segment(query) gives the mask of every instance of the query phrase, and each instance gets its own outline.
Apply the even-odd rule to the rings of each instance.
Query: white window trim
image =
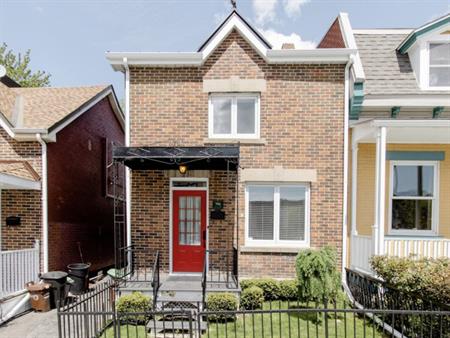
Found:
[[[449,43],[448,41],[430,40],[432,41],[427,41],[426,46],[426,50],[424,60],[420,63],[422,64],[424,68],[423,73],[423,81],[424,79],[423,88],[426,90],[439,90],[446,91],[450,90],[450,86],[430,86],[429,80],[430,78],[430,45],[433,44],[442,44]]]
[[[439,212],[439,161],[417,161],[390,161],[390,171],[389,204],[388,235],[422,236],[438,236]],[[432,206],[432,226],[431,230],[401,230],[392,228],[392,202],[394,198],[393,194],[394,184],[394,165],[413,166],[433,166],[434,170],[433,189],[433,198],[425,197],[401,197],[401,199],[427,200],[431,199],[433,201]]]
[[[209,138],[226,139],[260,139],[260,95],[255,93],[215,93],[209,95],[208,110],[208,127],[209,131],[208,136]],[[214,97],[232,98],[231,117],[231,134],[214,134],[214,120],[212,98],[216,98]],[[237,98],[248,98],[255,99],[255,133],[251,134],[237,134]]]
[[[302,248],[310,247],[310,185],[303,183],[288,184],[251,182],[251,183],[246,184],[245,191],[245,246],[252,247],[281,247]],[[279,239],[279,231],[280,193],[280,187],[301,187],[305,188],[305,239],[302,241],[288,241]],[[256,240],[249,237],[249,187],[253,186],[262,186],[274,188],[274,240]]]

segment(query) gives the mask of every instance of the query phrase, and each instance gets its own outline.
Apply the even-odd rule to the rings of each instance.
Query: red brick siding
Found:
[[[338,19],[336,19],[331,26],[317,47],[318,48],[346,48],[345,44]]]
[[[298,64],[282,65],[267,64],[237,32],[232,32],[216,50],[202,67],[163,68],[147,67],[131,67],[131,145],[136,146],[169,145],[204,145],[203,140],[208,137],[208,94],[202,92],[202,79],[227,79],[233,76],[250,79],[263,78],[267,80],[267,90],[261,94],[261,137],[267,141],[264,145],[242,145],[240,162],[243,168],[272,168],[280,165],[286,168],[317,169],[318,181],[311,184],[311,246],[318,247],[330,244],[341,250],[342,200],[343,172],[344,65],[328,64]],[[167,225],[168,211],[160,209],[168,203],[168,178],[164,180],[162,175],[150,177],[150,173],[137,173],[133,178],[133,201],[132,224],[134,237],[154,237],[165,240],[168,235]],[[294,271],[293,254],[240,254],[240,275],[267,276],[293,275]],[[244,245],[244,183],[239,186],[239,229],[240,245]],[[158,211],[151,217],[146,215],[149,210]],[[158,247],[167,245],[168,240],[164,243],[155,243]],[[221,190],[220,186],[215,188],[211,182],[210,189]],[[277,270],[271,269],[276,264]],[[148,221],[142,222],[148,216]]]
[[[78,242],[81,247],[84,260],[93,264],[91,270],[96,270],[113,264],[114,257],[113,244],[113,199],[105,197],[104,185],[105,181],[104,138],[123,143],[124,137],[123,131],[107,98],[106,97],[57,134],[57,143],[48,143],[48,189],[49,211],[49,270],[56,270],[65,269],[68,264],[80,261]]]

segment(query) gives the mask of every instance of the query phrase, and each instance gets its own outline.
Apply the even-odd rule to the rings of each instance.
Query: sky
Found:
[[[113,84],[119,98],[123,98],[123,75],[112,70],[105,57],[105,51],[195,51],[231,11],[230,0],[48,0],[44,1],[30,0],[0,0],[0,41],[16,52],[24,52],[31,48],[31,66],[33,70],[44,70],[51,73],[51,86],[74,86],[104,84]],[[353,28],[415,28],[450,11],[450,0],[237,0],[237,6],[240,13],[276,47],[285,41],[295,42],[297,48],[312,48],[318,43],[339,12],[348,12]]]

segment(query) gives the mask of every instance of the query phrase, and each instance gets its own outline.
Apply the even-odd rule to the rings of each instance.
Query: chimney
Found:
[[[295,49],[295,47],[294,43],[283,43],[282,45],[282,49]]]

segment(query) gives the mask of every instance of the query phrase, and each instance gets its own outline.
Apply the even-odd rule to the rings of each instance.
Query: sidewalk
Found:
[[[53,310],[48,312],[42,313],[31,312],[21,316],[1,326],[0,327],[0,338],[58,338],[57,311]]]

